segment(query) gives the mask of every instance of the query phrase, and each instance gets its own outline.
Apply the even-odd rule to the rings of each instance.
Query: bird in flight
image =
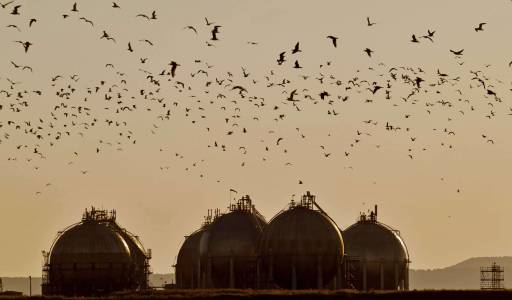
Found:
[[[298,41],[292,50],[292,54],[299,53],[297,52],[302,52],[299,48],[299,43]]]
[[[19,7],[20,9],[21,5],[16,5],[13,9],[11,13],[11,15],[18,15],[20,14],[19,11]]]
[[[332,43],[335,48],[337,47],[337,43],[338,37],[337,37],[330,35],[326,37],[330,39],[331,39]]]
[[[411,42],[415,43],[419,43],[419,42],[416,37],[414,33],[411,38]]]
[[[427,35],[422,36],[422,38],[424,38],[430,40],[432,42],[433,42],[433,38],[436,31],[435,30],[433,31],[427,30]]]
[[[483,22],[485,23],[479,23],[479,24],[478,26],[474,28],[475,32],[483,31],[483,26],[487,24],[488,23]]]
[[[23,45],[25,52],[26,53],[27,53],[30,46],[33,45],[31,42],[27,41],[26,42],[20,41],[15,41],[13,42],[20,43],[22,45]]]
[[[366,48],[363,50],[370,58],[371,56],[371,55],[374,51],[368,48]]]
[[[212,31],[211,30],[212,35],[211,40],[218,40],[217,35],[218,32],[219,34],[219,29],[221,26],[219,25],[215,25]]]
[[[450,52],[457,56],[463,55],[463,53],[464,49],[459,50],[457,51],[450,49]]]
[[[122,8],[115,2],[113,2],[112,7],[113,8]]]
[[[279,58],[277,59],[278,65],[282,65],[285,61],[285,53],[287,52],[282,52],[279,54]]]
[[[298,100],[294,99],[294,97],[297,93],[297,89],[294,89],[290,94],[290,96],[285,100],[295,102],[300,100]]]
[[[33,18],[32,19],[31,18],[29,22],[29,26],[30,28],[33,24],[33,23],[37,22],[37,19]]]
[[[17,25],[11,24],[6,26],[8,28],[14,28],[15,29],[19,32],[21,32],[21,31]]]
[[[0,3],[0,6],[4,9],[10,4],[14,2],[15,1],[11,1],[4,3],[5,4]]]
[[[103,35],[99,38],[101,39],[106,38],[104,39],[111,40],[114,42],[116,42],[116,41],[113,37],[109,37],[111,36],[104,30],[103,31]]]
[[[136,17],[142,17],[147,19],[148,20],[155,20],[157,19],[156,12],[157,11],[153,10],[150,18],[148,15],[140,13],[141,14],[136,15]]]
[[[73,12],[78,12],[77,5],[76,1],[73,5],[72,9],[70,10]]]
[[[91,24],[91,26],[94,26],[94,23],[90,20],[84,17],[81,17],[78,19],[82,20],[87,23]]]
[[[184,29],[188,29],[192,30],[195,34],[199,34],[198,33],[196,29],[197,28],[193,28],[195,27],[189,25],[189,26],[184,27]]]
[[[172,62],[169,64],[171,67],[171,75],[174,79],[176,71],[176,70],[178,66],[179,66],[181,65],[174,61],[170,61]]]
[[[369,26],[369,27],[374,25],[377,23],[371,22],[369,17],[366,18],[367,22],[367,26]]]
[[[215,23],[213,22],[209,22],[209,21],[205,16],[205,21],[207,26],[213,25]]]
[[[152,43],[154,42],[149,41],[151,40],[145,39],[141,39],[138,41],[143,42],[144,42],[150,45],[151,46],[155,45]]]

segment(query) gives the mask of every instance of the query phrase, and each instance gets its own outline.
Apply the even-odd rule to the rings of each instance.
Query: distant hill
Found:
[[[505,287],[512,288],[512,275],[507,275],[509,271],[512,274],[512,257],[508,256],[504,257],[481,257],[471,258],[455,265],[441,269],[423,270],[410,270],[410,289],[480,289],[480,267],[485,266],[490,266],[494,262],[504,267],[505,272],[504,275],[505,279],[504,283]]]

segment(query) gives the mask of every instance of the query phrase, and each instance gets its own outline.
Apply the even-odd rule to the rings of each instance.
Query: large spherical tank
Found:
[[[407,275],[409,258],[406,246],[402,239],[396,231],[385,225],[374,220],[361,220],[349,227],[344,232],[345,249],[350,262],[351,276],[352,287],[362,290],[380,289],[391,290],[395,290],[409,284],[404,282],[409,279]]]
[[[178,288],[200,288],[200,257],[199,253],[200,241],[205,229],[203,228],[187,236],[178,253],[175,269],[176,283]]]
[[[255,208],[249,196],[244,196],[235,204],[230,205],[228,214],[216,214],[214,220],[202,234],[199,243],[199,247],[201,270],[201,283],[203,287],[220,288],[255,288],[257,282],[256,278],[257,260],[257,246],[266,222]]]
[[[257,247],[258,241],[263,231],[264,226],[266,222],[259,214],[246,210],[234,210],[217,218],[211,225],[207,234],[203,235],[203,242],[202,246],[206,247],[206,251],[202,250],[205,255],[205,262],[211,269],[211,286],[217,288],[250,288],[255,287],[256,281]]]
[[[338,273],[344,251],[344,246],[341,233],[336,224],[324,213],[306,206],[295,206],[277,215],[266,228],[259,247],[264,270],[268,280],[282,288],[290,289],[294,288],[301,289],[324,288],[335,278]]]
[[[93,210],[85,213],[81,222],[71,226],[59,234],[46,258],[43,270],[43,294],[50,295],[84,296],[101,295],[123,290],[133,290],[139,288],[138,284],[147,277],[137,273],[138,264],[136,251],[135,242],[127,237],[127,233],[120,228],[115,222],[115,211],[110,214],[105,211]]]
[[[135,281],[133,284],[133,288],[138,289],[144,289],[148,287],[148,282],[149,268],[148,261],[150,257],[150,253],[145,249],[139,238],[125,229],[117,226],[120,234],[124,239],[128,246],[129,247],[133,265],[134,265]]]

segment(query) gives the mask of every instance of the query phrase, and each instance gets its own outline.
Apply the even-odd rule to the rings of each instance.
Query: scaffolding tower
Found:
[[[504,290],[504,267],[501,266],[493,262],[491,266],[480,267],[480,286],[482,290]]]

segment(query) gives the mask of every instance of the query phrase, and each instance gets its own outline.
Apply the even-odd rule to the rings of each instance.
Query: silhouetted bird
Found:
[[[451,50],[450,48],[450,52],[457,56],[459,56],[463,54],[464,49],[458,50],[459,51]]]
[[[174,79],[175,76],[177,67],[181,65],[175,62],[176,61],[171,61],[171,63],[169,64],[171,67],[171,75]]]
[[[377,23],[372,23],[369,18],[369,17],[366,18],[367,22],[367,26],[372,26],[376,24]]]
[[[302,51],[299,49],[299,43],[298,41],[292,50],[292,54],[294,54]]]
[[[332,43],[335,48],[337,47],[337,43],[338,37],[337,37],[330,35],[326,37],[330,39],[331,39]]]
[[[21,5],[16,5],[13,9],[11,13],[11,15],[19,15],[19,8],[21,8]]]
[[[277,59],[278,65],[280,65],[285,62],[285,53],[287,52],[282,52],[279,54],[279,58]]]
[[[476,27],[474,28],[475,32],[482,31],[483,31],[483,26],[487,24],[488,23],[479,23],[478,27]]]
[[[211,30],[212,35],[211,40],[218,40],[217,35],[218,32],[219,34],[219,30],[218,29],[222,26],[218,25],[215,25],[212,31]]]
[[[31,42],[27,41],[26,42],[20,41],[16,41],[14,42],[19,43],[24,47],[25,53],[27,53],[30,46],[33,45]]]
[[[370,58],[371,56],[371,55],[374,51],[368,48],[366,48],[363,50]]]

